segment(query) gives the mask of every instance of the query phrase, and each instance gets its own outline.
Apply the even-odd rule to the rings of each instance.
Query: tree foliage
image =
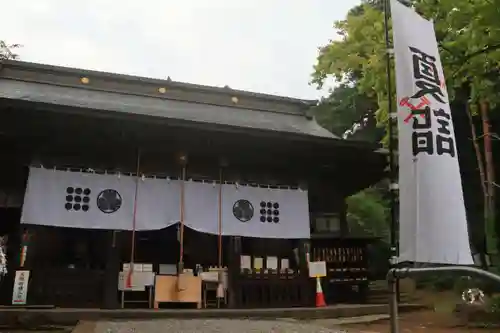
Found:
[[[337,38],[321,47],[311,80],[320,87],[324,82],[332,77],[340,83],[340,92],[334,91],[317,109],[317,117],[320,122],[331,122],[325,127],[337,133],[348,120],[358,118],[361,111],[353,108],[354,100],[359,101],[364,98],[374,102],[375,118],[378,125],[383,128],[387,126],[388,114],[388,96],[395,96],[395,84],[391,92],[387,92],[386,57],[386,47],[384,37],[384,25],[383,0],[364,0],[362,4],[351,9],[345,19],[334,23]],[[463,104],[470,104],[471,115],[477,115],[477,104],[487,101],[492,110],[499,101],[500,71],[500,0],[410,0],[405,2],[410,3],[419,14],[434,21],[438,44],[450,100],[461,100]],[[357,93],[346,92],[347,88],[357,89]],[[357,206],[350,206],[354,209],[362,209]],[[371,203],[369,195],[366,200]],[[390,64],[394,67],[393,59]],[[392,79],[394,83],[394,69]]]
[[[472,100],[486,99],[493,104],[498,102],[498,94],[494,94],[498,83],[497,75],[500,62],[500,23],[499,16],[500,0],[470,0],[466,1],[444,0],[414,0],[415,10],[427,18],[434,20],[437,38],[450,97],[453,98],[455,89],[460,88],[465,84],[469,85],[470,96]],[[351,10],[345,20],[335,22],[334,26],[339,37],[321,48],[313,74],[313,83],[321,86],[327,78],[333,77],[343,83],[355,83],[360,93],[376,99],[378,106],[375,116],[379,124],[386,125],[388,117],[388,99],[385,56],[386,50],[384,39],[384,15],[380,8],[380,1],[366,2]],[[390,96],[394,96],[396,91],[392,91]]]
[[[377,108],[377,103],[372,99],[360,93],[356,87],[351,85],[341,84],[327,97],[321,100],[321,101],[314,111],[315,116],[320,125],[340,137],[373,142],[378,142],[383,135],[383,131],[377,127],[373,117],[373,113]]]
[[[380,190],[375,187],[367,189],[352,196],[347,199],[347,219],[351,233],[369,235],[375,237],[379,237],[385,240],[389,239],[389,212],[387,200],[383,195],[381,190]]]

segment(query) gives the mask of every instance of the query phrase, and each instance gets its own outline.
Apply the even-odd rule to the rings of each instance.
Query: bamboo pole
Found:
[[[223,259],[222,228],[222,196],[223,174],[223,170],[221,167],[219,170],[219,176],[218,207],[218,267],[222,269],[223,261],[222,263]]]
[[[131,288],[132,282],[132,276],[134,269],[135,250],[136,236],[136,226],[137,204],[140,177],[141,152],[138,148],[137,154],[136,169],[136,177],[134,197],[133,217],[132,222],[131,250],[130,261],[130,268],[127,276],[126,285],[127,288]]]
[[[182,273],[184,266],[184,240],[185,206],[185,187],[186,169],[186,165],[183,163],[181,173],[181,187],[180,210],[180,217],[179,234],[180,252],[178,268],[178,274]]]

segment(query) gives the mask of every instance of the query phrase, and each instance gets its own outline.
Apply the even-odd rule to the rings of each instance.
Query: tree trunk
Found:
[[[486,169],[486,185],[488,194],[487,207],[488,210],[487,217],[485,216],[487,226],[486,230],[491,231],[494,229],[490,227],[495,224],[495,174],[493,157],[492,148],[492,141],[491,134],[490,130],[491,126],[489,118],[489,107],[488,102],[484,101],[480,101],[480,112],[482,120],[483,125],[484,145],[485,161]],[[498,251],[500,245],[497,240],[495,245]]]
[[[481,230],[480,237],[481,247],[475,249],[479,252],[480,258],[480,263],[483,270],[488,268],[486,257],[487,246],[486,237],[486,225],[489,214],[489,208],[488,190],[486,184],[486,179],[485,168],[483,160],[482,152],[478,142],[477,134],[472,115],[469,108],[469,104],[466,102],[465,110],[468,118],[471,131],[471,135],[476,157],[480,179],[481,187],[483,194],[483,205],[484,209],[483,213],[484,221],[479,229]]]

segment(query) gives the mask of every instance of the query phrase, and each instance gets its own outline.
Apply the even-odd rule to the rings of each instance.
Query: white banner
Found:
[[[181,181],[177,180],[172,180],[152,178],[147,178],[139,181],[136,218],[136,230],[158,230],[172,225],[180,221],[180,187]]]
[[[223,184],[222,189],[222,234],[250,237],[291,239],[310,238],[310,230],[308,198],[307,191],[288,189],[275,189],[246,186],[238,186],[231,184]],[[185,203],[185,222],[187,226],[199,231],[218,235],[219,193],[219,185],[215,184],[192,182],[186,182]]]
[[[21,222],[27,224],[94,229],[132,230],[136,181],[136,177],[76,172],[31,168],[23,206]],[[285,189],[273,189],[230,185],[224,184],[222,188],[222,234],[266,238],[309,238],[310,232],[309,222],[308,191]],[[137,196],[136,230],[155,230],[167,227],[180,221],[180,180],[147,178],[140,179]],[[218,235],[219,217],[219,184],[185,181],[185,225],[195,230]]]
[[[470,248],[455,136],[447,92],[437,45],[433,23],[422,18],[412,10],[395,0],[391,0],[391,11],[393,26],[398,108],[400,220],[399,242],[400,250],[399,262],[408,261],[412,262],[466,265],[473,264]]]
[[[114,174],[110,175],[64,171],[36,168],[30,168],[30,172],[23,207],[21,223],[50,226],[71,227],[94,229],[132,230],[136,181],[135,177]],[[136,218],[136,230],[154,230],[164,228],[179,221],[180,204],[179,195],[179,181],[169,181],[162,179],[145,179],[139,181]]]
[[[30,272],[29,270],[18,270],[16,272],[14,284],[13,288],[12,305],[24,305],[27,303],[28,287],[29,278]]]

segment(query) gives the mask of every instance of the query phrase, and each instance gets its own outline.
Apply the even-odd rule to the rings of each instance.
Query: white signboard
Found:
[[[14,284],[13,288],[12,305],[25,305],[27,302],[28,286],[30,271],[28,270],[18,270],[16,272]]]
[[[155,277],[155,272],[132,272],[131,279],[131,286],[129,287],[126,286],[126,281],[130,273],[129,271],[123,271],[119,273],[118,290],[123,291],[144,291],[146,287],[154,285]]]
[[[440,58],[433,23],[421,17],[411,9],[395,0],[391,0],[391,13],[393,25],[398,111],[400,228],[399,234],[400,254],[399,261],[444,264],[468,265],[473,264],[470,248],[467,223],[453,122]]]
[[[313,278],[324,277],[327,275],[326,262],[324,261],[317,261],[313,262],[309,262],[309,277]]]

